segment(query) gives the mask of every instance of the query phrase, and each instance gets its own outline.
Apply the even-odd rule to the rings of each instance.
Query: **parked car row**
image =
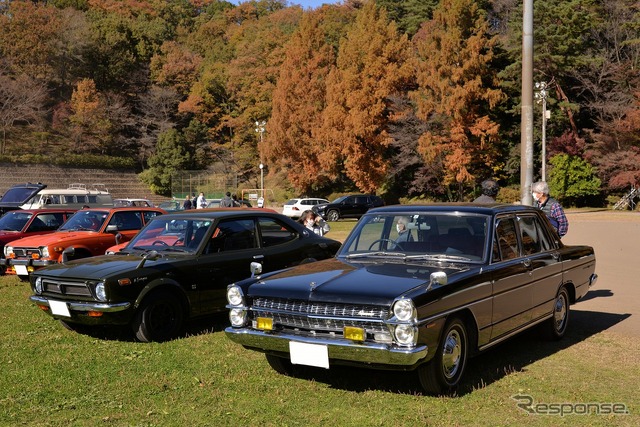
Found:
[[[543,212],[529,206],[461,204],[403,205],[384,206],[376,195],[349,195],[330,202],[317,198],[294,199],[284,216],[269,209],[200,209],[172,212],[150,207],[89,208],[76,211],[47,209],[11,211],[0,218],[0,243],[5,244],[0,265],[8,272],[30,282],[33,303],[70,330],[86,331],[98,326],[128,325],[137,339],[144,342],[169,340],[179,336],[187,320],[228,311],[227,337],[247,349],[265,353],[268,364],[279,373],[292,375],[295,364],[330,369],[336,365],[352,365],[389,370],[414,371],[425,391],[434,394],[450,393],[461,383],[470,357],[536,325],[550,338],[563,338],[570,322],[570,306],[586,295],[597,280],[594,249],[588,245],[565,246]],[[360,218],[344,243],[317,235],[292,219],[308,208],[328,219]]]

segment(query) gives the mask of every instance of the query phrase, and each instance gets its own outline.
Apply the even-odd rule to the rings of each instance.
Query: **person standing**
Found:
[[[233,199],[231,198],[231,194],[230,192],[226,192],[226,194],[224,198],[222,198],[219,205],[221,208],[226,207],[233,207]]]
[[[557,231],[559,236],[562,237],[567,233],[569,224],[562,207],[559,202],[549,195],[549,188],[547,183],[543,181],[538,181],[532,185],[532,195],[537,207],[545,213],[552,225]]]
[[[189,195],[187,195],[183,203],[183,208],[184,210],[188,210],[192,209],[192,203],[191,199]]]
[[[322,236],[330,231],[330,227],[328,223],[322,219],[323,218],[310,210],[305,210],[301,215],[298,221],[308,229],[318,235]]]
[[[203,192],[200,192],[200,193],[197,199],[196,209],[202,209],[206,208],[207,204],[206,199]]]
[[[482,195],[473,200],[474,203],[496,203],[495,198],[499,191],[499,187],[496,181],[490,179],[486,179],[481,184],[482,191]]]

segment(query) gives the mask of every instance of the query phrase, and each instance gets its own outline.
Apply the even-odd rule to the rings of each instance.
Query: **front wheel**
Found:
[[[563,285],[558,292],[553,305],[553,315],[549,320],[544,323],[544,331],[547,337],[552,340],[559,340],[565,335],[568,325],[570,314],[570,303],[568,291]]]
[[[143,342],[148,342],[155,341],[160,342],[170,340],[178,336],[182,328],[184,320],[184,311],[181,303],[177,300],[176,296],[168,292],[161,291],[146,297],[135,316],[132,326],[137,339]]]
[[[291,376],[293,372],[293,364],[287,359],[283,357],[276,356],[269,354],[265,354],[268,363],[274,371],[280,374],[287,376]]]
[[[468,350],[469,344],[467,330],[465,324],[460,318],[454,317],[447,322],[442,335],[436,354],[432,360],[418,369],[418,374],[421,385],[428,393],[437,395],[450,393],[457,387],[464,373],[468,356]]]
[[[334,210],[330,210],[327,214],[327,220],[331,222],[334,222],[338,221],[340,217],[338,211]]]

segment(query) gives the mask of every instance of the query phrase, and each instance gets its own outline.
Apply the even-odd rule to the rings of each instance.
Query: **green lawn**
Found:
[[[456,397],[432,397],[421,394],[417,380],[409,373],[385,372],[339,367],[329,370],[302,368],[295,377],[280,376],[271,370],[261,354],[245,350],[227,339],[222,331],[227,318],[216,318],[191,325],[187,337],[163,344],[145,344],[129,341],[126,334],[107,331],[100,338],[69,332],[29,302],[29,287],[14,277],[0,277],[0,426],[221,426],[309,426],[392,426],[547,425],[639,425],[640,393],[638,385],[640,347],[637,341],[581,327],[589,322],[580,316],[564,341],[549,343],[530,332],[470,361],[466,380]],[[517,394],[530,395],[537,404],[578,403],[624,403],[630,415],[527,415],[511,397]]]

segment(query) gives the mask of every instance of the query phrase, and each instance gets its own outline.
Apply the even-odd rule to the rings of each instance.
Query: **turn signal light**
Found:
[[[101,317],[103,314],[103,312],[93,311],[88,311],[87,314],[90,317]]]

